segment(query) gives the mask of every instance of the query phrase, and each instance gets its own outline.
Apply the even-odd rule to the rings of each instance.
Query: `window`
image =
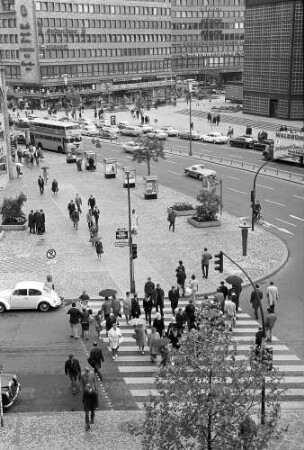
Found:
[[[34,296],[38,296],[42,295],[41,291],[40,291],[36,289],[29,289],[29,295],[32,296],[30,295]]]
[[[27,296],[27,289],[18,289],[14,291],[13,294],[15,296]]]

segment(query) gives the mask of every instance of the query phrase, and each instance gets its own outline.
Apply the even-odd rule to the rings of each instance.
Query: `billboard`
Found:
[[[287,161],[303,165],[304,149],[304,134],[299,132],[276,132],[274,147],[273,158],[274,159]]]

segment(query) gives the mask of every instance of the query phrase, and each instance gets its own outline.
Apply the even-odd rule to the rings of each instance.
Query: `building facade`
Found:
[[[218,78],[220,83],[228,81],[238,81],[242,79],[243,63],[244,29],[244,0],[172,0],[172,70],[179,76],[202,80]]]
[[[29,96],[36,95],[38,89],[43,95],[52,95],[55,91],[60,92],[60,86],[67,86],[96,95],[134,89],[150,89],[170,85],[172,76],[171,63],[171,5],[169,0],[131,0],[127,2],[123,0],[65,0],[45,1],[23,0],[0,0],[0,61],[6,68],[8,86],[16,92],[26,89]]]
[[[286,119],[302,120],[304,116],[303,83],[303,0],[246,0],[245,26],[244,63],[244,97],[243,110],[247,113]]]

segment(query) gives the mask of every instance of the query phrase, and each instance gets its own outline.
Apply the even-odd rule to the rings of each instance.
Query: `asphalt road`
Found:
[[[276,334],[292,348],[300,357],[304,359],[304,302],[303,293],[304,285],[302,273],[304,265],[304,197],[303,186],[272,178],[259,174],[257,181],[257,197],[260,201],[265,222],[264,228],[275,234],[285,242],[289,250],[289,259],[287,265],[271,278],[279,288],[280,300],[280,307],[276,329]],[[253,184],[254,174],[229,167],[206,163],[205,166],[215,170],[223,183],[223,201],[224,209],[237,217],[250,219],[251,212],[250,203],[250,193]],[[201,185],[198,180],[186,177],[183,173],[183,169],[196,161],[189,158],[169,154],[165,160],[161,159],[158,163],[152,162],[152,174],[158,175],[160,183],[194,198],[194,202]],[[127,165],[135,167],[137,174],[141,176],[146,174],[145,164],[138,164],[132,160],[132,156],[124,152],[121,147],[114,144],[102,143],[102,148],[96,150],[101,162],[104,157],[114,157],[122,167]],[[210,144],[194,143],[198,146],[203,146],[205,152],[226,152],[231,156],[241,158],[244,153],[256,162],[261,158],[261,154],[255,151]],[[243,295],[245,311],[252,313],[248,300],[249,292],[244,291]],[[270,280],[264,280],[259,286],[265,291]],[[189,141],[183,141],[185,149],[189,146]]]

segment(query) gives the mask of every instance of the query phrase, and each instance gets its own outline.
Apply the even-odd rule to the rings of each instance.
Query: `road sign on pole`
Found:
[[[49,249],[48,251],[47,249],[46,255],[48,259],[54,259],[56,257],[56,253],[55,249]]]

